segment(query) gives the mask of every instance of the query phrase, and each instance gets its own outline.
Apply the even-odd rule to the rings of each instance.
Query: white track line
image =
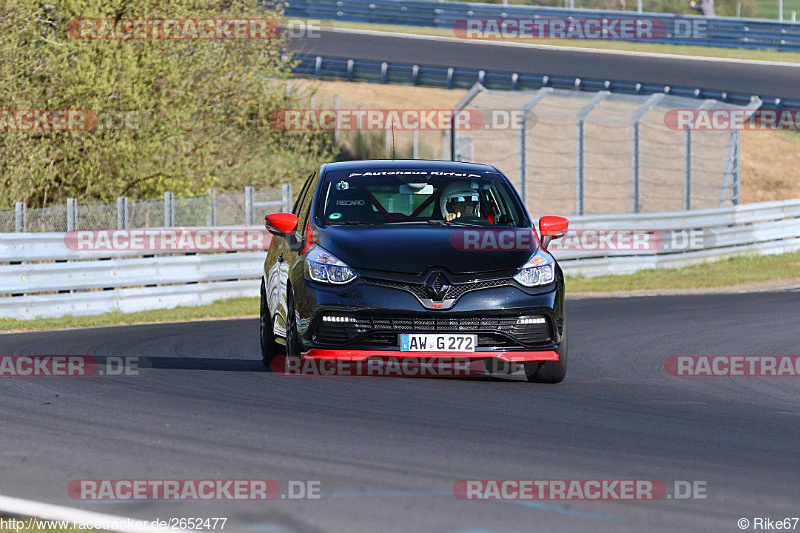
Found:
[[[459,43],[467,45],[480,45],[548,50],[577,52],[577,53],[651,57],[680,60],[718,63],[720,62],[750,65],[777,66],[795,68],[800,68],[800,63],[714,57],[644,52],[561,46],[527,43],[516,43],[490,40],[462,39],[454,37],[435,36],[381,31],[377,30],[366,30],[343,28],[330,28],[322,26],[314,30],[336,33],[367,35],[379,37],[388,37],[425,40],[439,42]]]
[[[115,522],[119,524],[125,524],[129,522],[146,521],[142,519],[136,519],[103,514],[29,500],[9,497],[0,495],[0,512],[18,516],[35,518],[46,520],[93,523],[105,523],[107,526],[106,530],[122,533],[164,533],[165,529],[145,528],[109,527]],[[184,531],[175,529],[170,531]]]

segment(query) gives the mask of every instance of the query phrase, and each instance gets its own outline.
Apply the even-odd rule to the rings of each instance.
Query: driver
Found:
[[[480,217],[480,207],[478,191],[471,187],[469,183],[459,182],[454,182],[447,186],[440,196],[440,207],[442,215],[446,221],[451,221],[462,216]]]

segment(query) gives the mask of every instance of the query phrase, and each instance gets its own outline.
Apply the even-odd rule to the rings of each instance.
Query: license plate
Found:
[[[400,334],[400,341],[401,351],[410,352],[474,352],[477,341],[477,335],[449,334]]]

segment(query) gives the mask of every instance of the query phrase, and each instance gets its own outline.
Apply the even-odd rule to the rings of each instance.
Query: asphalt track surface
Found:
[[[459,68],[469,68],[557,76],[606,79],[719,90],[734,93],[755,94],[786,98],[800,98],[800,66],[792,66],[711,60],[705,61],[692,58],[662,57],[577,50],[551,49],[515,46],[499,46],[492,44],[450,40],[434,41],[420,37],[381,35],[377,32],[365,33],[322,30],[317,36],[293,39],[291,48],[308,54],[333,57],[408,63]]]
[[[670,355],[799,355],[800,292],[569,300],[570,369],[566,381],[558,385],[530,385],[519,376],[466,378],[281,377],[260,366],[256,319],[116,327],[0,335],[0,353],[7,355],[76,355],[141,357],[143,369],[136,376],[75,378],[0,378],[0,494],[131,517],[229,517],[225,531],[371,532],[544,531],[738,531],[737,519],[798,517],[800,493],[800,377],[689,378],[668,376],[663,367]],[[71,479],[231,479],[320,480],[328,498],[300,501],[84,503],[71,500],[65,490]],[[452,495],[455,481],[465,479],[660,479],[671,493],[674,480],[707,481],[706,500],[527,502],[460,501]]]

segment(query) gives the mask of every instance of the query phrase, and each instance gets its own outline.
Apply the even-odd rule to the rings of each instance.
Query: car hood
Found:
[[[409,274],[421,274],[430,268],[442,268],[454,274],[464,274],[512,270],[521,267],[538,248],[537,240],[532,237],[528,243],[510,250],[491,245],[493,236],[497,240],[499,230],[490,230],[494,235],[488,236],[482,228],[468,227],[458,227],[387,225],[383,226],[328,226],[317,230],[318,244],[355,269],[382,271]],[[512,241],[507,235],[504,242],[524,242],[528,232],[533,235],[531,228],[509,228],[504,232],[523,235],[522,241]],[[477,241],[485,249],[475,250]],[[467,236],[466,231],[474,232]]]

